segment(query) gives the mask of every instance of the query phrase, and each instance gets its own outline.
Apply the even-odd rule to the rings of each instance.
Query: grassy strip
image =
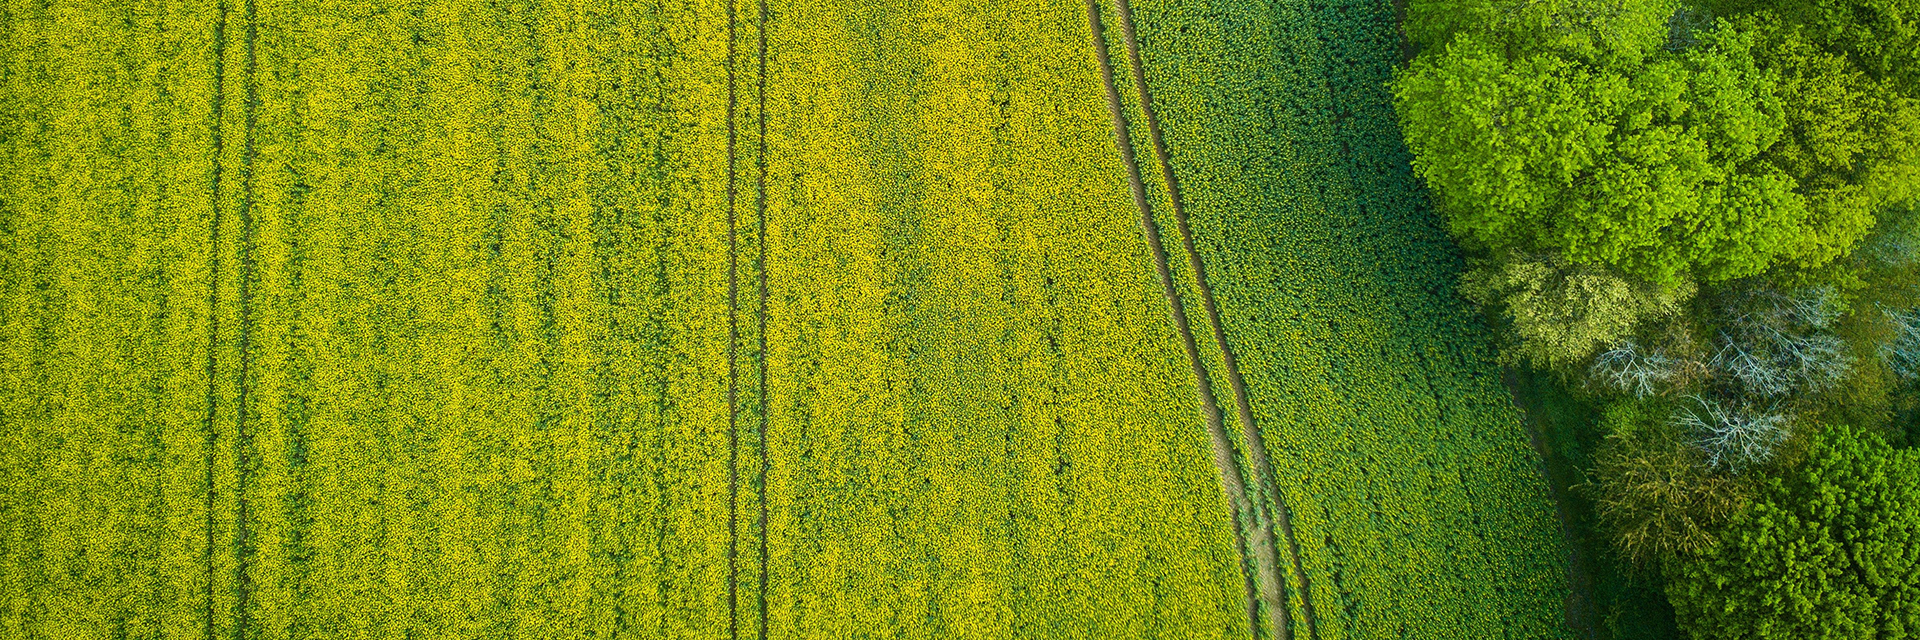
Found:
[[[1599,408],[1570,395],[1551,378],[1524,370],[1509,370],[1504,378],[1536,437],[1535,445],[1542,455],[1545,474],[1557,493],[1562,527],[1574,552],[1569,574],[1575,592],[1568,602],[1568,623],[1583,635],[1603,639],[1670,639],[1681,637],[1657,572],[1637,569],[1619,555],[1605,532],[1598,525],[1593,502],[1574,487],[1585,481],[1584,470],[1593,468],[1592,452],[1608,435],[1600,430]]]

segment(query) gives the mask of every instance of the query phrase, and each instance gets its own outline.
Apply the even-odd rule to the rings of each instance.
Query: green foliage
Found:
[[[1796,178],[1816,218],[1865,231],[1887,215],[1889,207],[1920,197],[1920,107],[1918,86],[1903,92],[1893,80],[1878,78],[1847,57],[1843,41],[1824,40],[1817,28],[1767,11],[1734,18],[1734,23],[1757,38],[1756,57],[1760,64],[1778,74],[1786,127],[1780,141],[1760,156],[1760,161]],[[1826,257],[1843,255],[1852,243],[1846,236],[1833,236],[1810,260],[1798,259],[1792,265],[1802,269],[1824,265]]]
[[[1468,32],[1418,59],[1394,82],[1397,104],[1417,170],[1441,199],[1451,230],[1472,248],[1551,252],[1570,263],[1608,266],[1624,275],[1670,288],[1693,276],[1710,283],[1759,274],[1780,263],[1816,266],[1836,257],[1869,229],[1873,217],[1816,215],[1794,175],[1770,164],[1751,162],[1781,139],[1785,123],[1776,72],[1758,66],[1753,37],[1724,25],[1700,35],[1700,43],[1677,53],[1658,53],[1637,64],[1598,64],[1549,52],[1513,53]]]
[[[1870,231],[1886,208],[1920,196],[1920,105],[1912,78],[1914,8],[1897,0],[1809,2],[1717,5],[1720,20],[1699,8],[1656,2],[1586,3],[1418,2],[1409,5],[1406,32],[1426,49],[1395,82],[1397,103],[1419,173],[1440,196],[1453,233],[1474,248],[1554,253],[1571,262],[1609,266],[1628,276],[1668,286],[1689,275],[1709,284],[1771,272],[1792,273],[1820,268],[1843,256]]]
[[[1527,361],[1543,369],[1563,368],[1583,364],[1597,349],[1625,341],[1643,321],[1678,314],[1695,290],[1689,281],[1668,290],[1646,286],[1596,268],[1564,264],[1554,257],[1513,257],[1477,266],[1463,275],[1462,295],[1483,307],[1500,310],[1512,333],[1502,354],[1510,362]]]
[[[1910,0],[1711,0],[1704,4],[1725,15],[1772,12],[1827,50],[1845,56],[1850,66],[1877,81],[1885,81],[1895,91],[1908,97],[1920,97],[1920,8]]]
[[[1521,0],[1414,0],[1407,3],[1407,15],[1403,27],[1410,41],[1423,49],[1438,51],[1460,34],[1490,44],[1514,57],[1543,52],[1572,60],[1606,66],[1636,63],[1656,50],[1669,35],[1669,21],[1679,4],[1673,0],[1552,0],[1540,3]]]
[[[1788,638],[1910,638],[1920,633],[1920,489],[1920,454],[1890,449],[1879,437],[1841,426],[1817,433],[1804,463],[1769,482],[1754,505],[1731,519],[1714,547],[1678,562],[1668,594],[1689,634],[1702,640]]]

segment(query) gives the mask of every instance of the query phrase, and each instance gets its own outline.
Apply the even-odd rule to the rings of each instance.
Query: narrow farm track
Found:
[[[1278,597],[1278,576],[1270,536],[1256,536],[1250,545],[1246,524],[1258,520],[1247,494],[1243,472],[1238,463],[1205,367],[1201,361],[1198,348],[1178,290],[1173,282],[1166,250],[1153,216],[1128,129],[1124,110],[1113,73],[1113,66],[1096,0],[1087,0],[1089,25],[1111,113],[1117,145],[1127,172],[1132,198],[1141,215],[1141,227],[1150,247],[1156,272],[1193,373],[1223,490],[1227,497],[1235,520],[1234,534],[1245,581],[1246,607],[1250,628],[1258,638],[1260,627],[1257,600],[1264,602],[1274,627],[1284,640],[1291,638],[1282,599]]]
[[[764,640],[768,632],[767,571],[768,559],[767,524],[769,508],[766,495],[768,407],[767,374],[767,214],[766,207],[767,173],[766,113],[767,3],[761,0],[752,19],[755,41],[752,61],[754,134],[753,219],[749,232],[753,254],[750,265],[754,271],[753,344],[749,357],[754,361],[753,434],[748,444],[754,451],[754,463],[750,481],[754,504],[753,524],[747,535],[754,538],[753,579],[754,637]],[[739,3],[728,2],[728,110],[727,121],[728,303],[729,508],[728,587],[729,617],[729,638],[740,638],[741,508],[741,401],[740,384],[741,313],[740,276],[742,253],[740,206],[742,148],[740,130],[740,67],[745,64],[739,45],[741,37]]]
[[[757,623],[757,639],[764,640],[768,637],[768,561],[769,547],[767,531],[769,508],[767,493],[767,473],[769,461],[767,432],[769,423],[767,311],[769,301],[767,275],[768,254],[767,211],[767,154],[766,77],[768,40],[767,35],[768,1],[759,0],[757,20],[756,91],[757,148],[756,159],[756,227],[758,305],[756,311],[758,349],[756,354],[758,418],[755,443],[758,459],[755,488],[757,503],[756,531],[758,542]]]
[[[257,50],[258,28],[256,0],[244,0],[245,46],[243,125],[240,161],[242,191],[239,202],[238,293],[238,369],[234,421],[235,498],[233,592],[236,636],[242,634],[250,627],[251,576],[249,570],[251,551],[249,488],[255,463],[252,453],[252,438],[248,428],[251,383],[254,324],[252,315],[255,243],[254,212],[256,182],[254,164],[258,118]]]
[[[1138,99],[1186,256],[1198,290],[1215,345],[1220,351],[1230,388],[1234,396],[1237,417],[1246,439],[1255,482],[1260,489],[1256,495],[1270,501],[1258,515],[1271,515],[1281,536],[1285,539],[1310,639],[1318,640],[1320,636],[1311,594],[1311,583],[1300,556],[1299,545],[1291,524],[1290,508],[1273,472],[1263,434],[1252,413],[1246,384],[1233,349],[1224,332],[1220,314],[1201,256],[1197,250],[1177,178],[1173,169],[1165,139],[1146,79],[1131,7],[1129,0],[1115,0],[1115,10],[1121,24]],[[1280,630],[1283,637],[1291,637],[1290,619],[1286,619]]]

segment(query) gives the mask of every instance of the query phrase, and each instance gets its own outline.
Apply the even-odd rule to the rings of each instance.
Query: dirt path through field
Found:
[[[1264,528],[1248,497],[1243,471],[1239,465],[1206,369],[1200,360],[1199,351],[1179,293],[1172,279],[1166,250],[1151,211],[1114,75],[1097,1],[1086,1],[1090,27],[1114,126],[1116,140],[1127,172],[1132,197],[1141,214],[1141,226],[1151,249],[1156,272],[1194,375],[1221,482],[1235,520],[1234,530],[1245,582],[1246,606],[1251,631],[1260,637],[1259,611],[1265,607],[1282,640],[1291,640],[1279,587],[1276,554],[1270,533],[1263,533]]]
[[[738,384],[739,311],[737,173],[738,129],[736,120],[738,108],[738,81],[736,68],[738,29],[736,3],[729,1],[728,8],[726,149],[728,278],[727,290],[728,304],[727,388],[728,422],[728,530],[727,564],[728,638],[735,640],[739,638],[738,618],[739,476],[739,423]]]
[[[1511,396],[1514,408],[1518,411],[1531,446],[1538,456],[1538,469],[1550,492],[1562,534],[1569,543],[1568,565],[1566,575],[1569,591],[1566,607],[1566,623],[1585,638],[1597,638],[1599,625],[1597,607],[1600,601],[1595,597],[1592,571],[1569,511],[1570,489],[1573,478],[1564,467],[1557,474],[1553,464],[1554,454],[1541,432],[1548,425],[1536,412],[1540,409],[1522,400],[1529,397],[1523,390],[1518,373],[1511,369],[1504,369],[1502,381]]]
[[[242,80],[245,84],[244,127],[240,160],[242,191],[239,203],[238,274],[238,378],[235,408],[235,428],[234,457],[236,469],[236,502],[234,548],[235,630],[245,630],[251,625],[250,599],[252,594],[250,564],[254,542],[249,523],[251,512],[248,495],[253,479],[252,435],[249,431],[250,377],[253,373],[253,350],[252,287],[255,273],[255,231],[254,227],[256,131],[258,120],[258,84],[255,80],[258,63],[258,20],[255,0],[245,0],[245,64]]]
[[[753,343],[750,355],[754,361],[754,430],[748,445],[755,450],[750,486],[754,493],[753,527],[747,535],[756,536],[753,563],[755,587],[753,637],[763,640],[768,636],[768,545],[766,531],[769,508],[766,495],[768,406],[767,369],[767,207],[766,110],[767,2],[759,0],[754,21],[753,95],[755,127],[753,193],[754,215],[748,235],[754,246],[750,266],[754,271]],[[739,46],[741,23],[737,4],[728,4],[728,110],[727,114],[728,306],[729,505],[728,576],[729,638],[741,638],[739,603],[741,530],[741,473],[740,390],[741,307],[740,284],[741,250],[740,189],[740,92],[739,65],[743,63]]]
[[[756,115],[757,119],[756,188],[756,227],[758,305],[756,311],[758,349],[756,353],[758,418],[755,442],[758,458],[755,486],[757,501],[756,531],[758,535],[757,639],[764,640],[768,637],[768,546],[767,525],[768,519],[767,472],[769,464],[767,437],[769,403],[768,399],[767,332],[768,289],[767,274],[768,251],[767,246],[767,132],[766,99],[767,24],[768,0],[759,0],[757,22]]]
[[[1282,537],[1286,540],[1310,638],[1318,640],[1317,620],[1312,603],[1310,581],[1304,569],[1286,501],[1274,476],[1261,430],[1252,417],[1247,389],[1233,349],[1225,337],[1219,311],[1192,233],[1178,181],[1171,167],[1168,150],[1146,80],[1129,0],[1115,0],[1115,9],[1120,21],[1140,105],[1190,268],[1193,273],[1213,339],[1222,356],[1229,386],[1234,396],[1237,417],[1247,441],[1256,486],[1255,501],[1264,499],[1270,503],[1259,505],[1261,515],[1272,513]],[[1290,620],[1277,625],[1283,638],[1291,637]]]

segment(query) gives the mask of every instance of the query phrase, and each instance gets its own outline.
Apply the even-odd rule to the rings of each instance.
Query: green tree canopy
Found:
[[[1783,24],[1796,25],[1806,40],[1847,58],[1851,66],[1873,79],[1891,83],[1890,88],[1908,97],[1920,97],[1920,0],[1725,0],[1708,4],[1714,12],[1729,16],[1765,12],[1775,13]]]
[[[1920,637],[1920,453],[1893,450],[1877,436],[1849,428],[1830,428],[1814,435],[1807,461],[1765,487],[1755,504],[1731,518],[1714,549],[1679,562],[1669,581],[1668,592],[1682,625],[1699,640],[1879,638],[1885,640]]]
[[[1827,39],[1859,35],[1837,26],[1839,8],[1802,0],[1809,8],[1789,14],[1760,9],[1715,20],[1704,11],[1660,0],[1417,0],[1410,5],[1407,33],[1424,51],[1395,81],[1395,97],[1416,170],[1434,190],[1454,235],[1473,249],[1555,254],[1571,263],[1599,266],[1666,288],[1690,278],[1708,284],[1767,273],[1777,267],[1812,270],[1846,253],[1873,228],[1879,211],[1914,197],[1920,178],[1920,112],[1901,90],[1913,49],[1826,45]],[[1862,0],[1883,6],[1868,31],[1899,42],[1911,30],[1914,0]]]
[[[1695,292],[1689,281],[1666,290],[1653,289],[1601,270],[1563,263],[1552,257],[1509,255],[1463,273],[1462,294],[1479,305],[1503,309],[1509,322],[1510,344],[1502,344],[1501,355],[1507,362],[1528,361],[1542,368],[1568,367],[1585,361],[1597,350],[1629,338],[1635,326],[1646,319],[1679,314],[1682,302]]]

